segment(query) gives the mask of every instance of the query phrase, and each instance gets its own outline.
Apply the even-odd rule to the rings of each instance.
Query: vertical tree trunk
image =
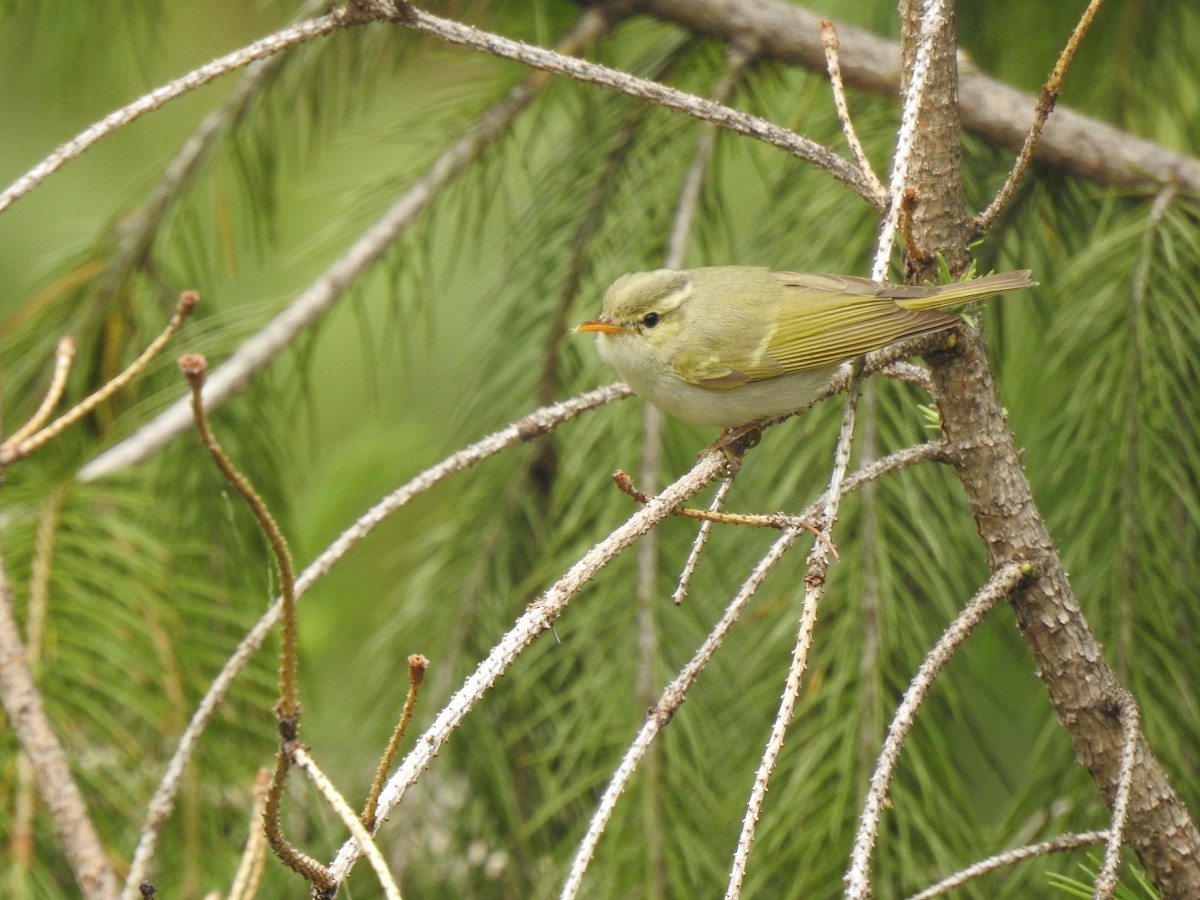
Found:
[[[1126,717],[1138,715],[1135,702],[1103,658],[1102,650],[1084,618],[1034,500],[977,334],[966,327],[955,349],[929,357],[942,427],[993,571],[1012,561],[1028,561],[1034,573],[1010,599],[1059,719],[1071,736],[1079,761],[1088,769],[1112,809],[1116,797]],[[912,242],[921,251],[919,258],[906,260],[906,274],[911,281],[931,277],[938,253],[959,274],[969,265],[957,94],[956,40],[952,8],[936,33],[908,186],[916,190],[916,206],[910,221]],[[1200,898],[1200,834],[1139,730],[1134,753],[1132,790],[1125,839],[1136,851],[1151,880],[1166,898]],[[925,3],[903,0],[901,10],[905,86],[911,76]]]

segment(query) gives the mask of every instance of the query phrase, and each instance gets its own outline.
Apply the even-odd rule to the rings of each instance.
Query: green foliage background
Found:
[[[556,321],[587,318],[616,274],[660,265],[697,123],[560,79],[456,181],[315,330],[217,414],[217,431],[281,518],[302,566],[382,494],[455,449],[535,408],[548,347],[557,361],[556,398],[611,380],[588,341],[556,333]],[[163,325],[180,289],[198,288],[204,305],[174,347],[220,361],[342,252],[466,125],[524,74],[518,67],[380,26],[342,34],[292,52],[165,218],[141,264],[100,294],[117,237],[187,135],[235,82],[227,77],[106,140],[0,217],[0,379],[4,431],[12,431],[37,406],[58,337],[72,333],[81,347],[69,395],[78,397],[116,371]],[[1029,474],[1088,617],[1143,707],[1145,730],[1192,810],[1197,810],[1200,465],[1197,461],[1200,230],[1194,198],[1178,195],[1168,206],[1036,168],[1012,211],[979,249],[980,269],[1032,268],[1042,288],[986,310],[991,357]],[[198,696],[276,588],[263,541],[189,436],[149,464],[93,485],[74,482],[74,471],[183,393],[170,352],[144,378],[67,436],[5,474],[0,520],[4,562],[24,616],[39,521],[53,524],[50,604],[39,676],[113,859],[129,859],[147,798]],[[631,399],[567,425],[543,447],[523,446],[445,483],[386,524],[302,601],[304,736],[346,794],[360,799],[405,695],[405,657],[419,651],[433,660],[417,721],[424,725],[529,601],[632,510],[607,473],[639,466],[641,401]],[[481,703],[382,833],[408,897],[541,897],[555,894],[603,785],[643,716],[632,553],[599,577]],[[952,474],[923,467],[846,501],[804,696],[768,799],[746,887],[748,897],[837,897],[864,788],[888,718],[926,650],[986,575],[982,553]],[[1106,810],[1055,719],[1006,608],[998,609],[945,672],[906,749],[878,853],[877,897],[901,897],[988,853],[1067,830],[1105,827]],[[776,707],[800,609],[802,550],[776,570],[621,802],[585,884],[587,897],[714,896],[722,891],[751,779]],[[8,183],[68,136],[144,91],[284,24],[296,9],[287,3],[105,3],[0,6],[1,181]],[[761,144],[721,134],[687,261],[865,273],[876,236],[872,211],[830,179]],[[1061,102],[1188,153],[1200,146],[1200,12],[1190,0],[1148,4],[1112,0],[1078,54]],[[166,836],[154,878],[165,896],[191,897],[227,885],[243,840],[251,782],[273,749],[271,653],[263,652],[211,728]],[[661,527],[654,680],[663,685],[691,654],[773,535],[718,529],[684,606],[668,601],[695,529],[674,520]],[[982,69],[1032,91],[1046,75],[1083,4],[960,2],[960,43]],[[801,509],[824,486],[839,410],[830,405],[770,431],[737,479],[731,509]],[[724,68],[722,49],[656,22],[633,19],[588,55],[705,95]],[[837,148],[843,146],[824,77],[764,62],[742,84],[732,102]],[[548,46],[579,14],[566,0],[447,4],[446,14]],[[877,455],[929,436],[917,392],[882,382],[871,387],[866,416]],[[1054,872],[1076,877],[1093,864],[1083,852],[992,875],[957,897],[1042,897]],[[4,863],[9,896],[54,896],[74,890],[42,816],[33,864]],[[287,801],[291,834],[317,858],[333,856],[343,832],[298,782]],[[877,168],[886,172],[898,115],[893,101],[852,94],[855,120]],[[1011,154],[966,138],[967,196],[981,210],[1004,178]],[[827,2],[820,13],[895,36],[894,2]],[[663,477],[684,472],[711,434],[668,421]],[[10,730],[0,731],[0,840],[11,834],[17,750]],[[265,896],[295,895],[299,883],[272,863]],[[373,896],[367,871],[358,873],[348,896]]]

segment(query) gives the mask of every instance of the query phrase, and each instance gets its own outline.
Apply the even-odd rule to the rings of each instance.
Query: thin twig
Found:
[[[810,553],[806,564],[805,591],[795,645],[779,707],[752,786],[735,851],[725,897],[730,900],[740,897],[751,851],[769,784],[799,697],[802,675],[805,670],[829,562],[828,551],[824,543],[817,541]],[[823,499],[822,509],[818,520],[823,531],[830,532],[836,520],[850,459],[856,416],[856,409],[864,361],[861,356],[852,365],[829,485]]]
[[[258,772],[253,791],[253,801],[246,844],[236,873],[229,890],[227,900],[252,900],[256,897],[262,881],[267,855],[267,846],[265,834],[262,824],[262,817],[268,793],[270,774],[269,770],[263,769]]]
[[[625,753],[596,810],[578,849],[562,894],[564,899],[576,895],[585,870],[616,804],[653,739],[682,705],[691,687],[704,669],[766,576],[803,531],[803,522],[819,515],[827,502],[823,495],[794,519],[798,527],[787,528],[756,566],[700,648],[664,692],[649,714],[649,718]],[[842,494],[851,493],[889,473],[942,459],[945,445],[935,442],[896,451],[847,477],[842,484]]]
[[[1119,698],[1118,713],[1121,719],[1123,740],[1120,758],[1117,786],[1112,805],[1111,820],[1103,863],[1096,879],[1093,900],[1110,900],[1118,889],[1122,847],[1126,827],[1133,780],[1141,737],[1140,728],[1140,714],[1135,700],[1127,690],[1122,688]]]
[[[50,489],[38,514],[33,560],[30,567],[25,627],[25,655],[28,672],[35,685],[39,677],[44,640],[45,620],[50,598],[50,579],[52,574],[55,545],[67,485],[59,482]],[[35,857],[36,797],[37,791],[33,767],[25,752],[17,753],[13,789],[13,810],[9,841],[13,862],[16,867],[26,870],[33,864]]]
[[[159,87],[93,124],[65,143],[14,182],[0,194],[0,213],[68,162],[79,156],[97,142],[148,113],[220,76],[315,38],[352,25],[362,24],[371,20],[351,11],[351,7],[342,7],[320,17],[295,24],[197,68],[180,78]]]
[[[932,387],[928,372],[928,370],[918,365],[902,361],[897,361],[877,370],[879,374],[890,379],[912,385],[930,393]]]
[[[390,900],[401,900],[401,894],[393,876],[388,867],[383,855],[371,834],[345,799],[303,746],[297,745],[292,751],[293,763],[307,775],[322,796],[351,833],[362,849],[378,879],[384,896]]]
[[[486,111],[438,156],[427,172],[410,187],[343,254],[323,271],[292,303],[209,374],[203,395],[206,409],[213,410],[238,391],[254,375],[294,342],[297,335],[317,321],[369,267],[378,261],[446,185],[503,132],[549,80],[544,73],[534,73],[510,90],[504,99]],[[186,397],[172,405],[119,444],[91,460],[77,474],[81,481],[98,479],[144,461],[191,427],[191,403]],[[558,45],[566,52],[574,52],[602,32],[606,20],[599,12],[588,11]]]
[[[826,63],[836,109],[848,144],[855,159],[867,182],[875,193],[884,197],[887,192],[874,171],[856,132],[850,115],[842,77],[839,52],[840,46],[835,25],[831,20],[822,20],[820,24],[822,45],[825,51]]]
[[[174,315],[165,328],[128,367],[74,407],[46,426],[19,442],[0,446],[0,469],[24,457],[52,439],[85,416],[135,378],[162,350],[179,329],[195,307],[199,296],[193,291],[185,291],[180,295]]]
[[[674,605],[681,605],[689,590],[692,577],[699,563],[699,559],[706,544],[714,523],[711,518],[704,518],[701,522],[687,559],[678,579],[677,585],[672,597]],[[722,480],[708,509],[708,513],[715,513],[721,509],[732,487],[734,475],[729,475]]]
[[[915,720],[917,712],[941,670],[974,629],[998,602],[1010,594],[1032,571],[1030,564],[1010,563],[993,574],[954,620],[927,655],[910,683],[889,727],[864,804],[852,853],[850,868],[845,877],[846,895],[849,900],[866,900],[871,896],[870,879],[870,862],[882,812],[887,802],[887,794],[904,741]]]
[[[297,578],[295,589],[298,599],[385,520],[414,499],[446,479],[514,445],[548,433],[587,410],[631,395],[627,385],[614,384],[536,411],[452,455],[419,474],[367,511],[326,548]],[[170,815],[187,766],[206,727],[239,674],[266,639],[279,619],[281,603],[278,599],[250,629],[218,673],[192,715],[146,809],[146,816],[123,889],[123,900],[138,900],[138,885],[146,878],[161,833]]]
[[[282,789],[293,761],[293,753],[303,749],[298,740],[286,743],[281,742],[276,757],[264,805],[262,819],[267,843],[278,858],[288,867],[308,881],[316,891],[329,891],[336,884],[329,869],[312,857],[295,847],[283,834],[279,825]]]
[[[748,602],[753,597],[767,575],[802,532],[801,528],[789,528],[778,538],[745,581],[719,621],[685,667],[664,691],[639,733],[628,748],[606,789],[577,852],[561,895],[565,900],[577,894],[585,871],[619,797],[624,791],[654,738],[670,721],[686,698],[688,692],[708,664]],[[842,486],[843,493],[849,493],[891,472],[941,458],[945,447],[939,443],[928,443],[896,452],[847,477]],[[800,514],[796,521],[816,517],[826,505],[823,496]]]
[[[687,93],[598,64],[565,56],[438,17],[408,4],[406,14],[399,18],[400,24],[445,40],[578,80],[590,83],[675,110],[770,144],[820,168],[853,190],[879,210],[883,208],[887,198],[874,193],[857,167],[821,145],[766,120]],[[386,0],[372,0],[371,7],[387,6]]]
[[[785,513],[763,514],[747,514],[723,512],[712,508],[706,510],[690,507],[682,507],[672,511],[672,515],[699,520],[706,524],[717,523],[735,525],[744,525],[780,529],[797,528],[806,529],[823,542],[836,559],[841,559],[838,550],[830,538],[816,524]],[[644,504],[649,502],[651,495],[639,490],[625,472],[618,470],[611,476],[619,488],[638,502]],[[727,479],[723,486],[731,483]],[[718,498],[724,499],[719,493]]]
[[[275,706],[279,740],[275,767],[264,807],[263,820],[267,842],[280,860],[319,889],[328,888],[332,879],[326,868],[293,845],[285,836],[280,825],[280,804],[293,754],[299,747],[298,739],[301,710],[298,693],[298,663],[295,579],[291,554],[281,530],[261,497],[221,447],[207,419],[201,394],[207,368],[206,360],[200,354],[187,354],[179,359],[179,367],[189,384],[196,427],[202,442],[224,477],[246,503],[269,542],[278,567],[281,591],[280,611],[281,631],[278,699]]]
[[[276,711],[281,723],[281,737],[284,741],[295,740],[300,710],[298,695],[295,577],[291,553],[281,529],[261,497],[224,451],[211,428],[200,396],[208,364],[200,354],[187,354],[180,358],[179,367],[189,383],[197,432],[223,476],[246,503],[271,546],[279,572],[281,596],[282,629],[279,694]]]
[[[21,443],[42,428],[61,399],[66,387],[67,378],[76,350],[74,339],[68,336],[62,338],[57,345],[55,356],[55,366],[50,385],[39,407],[28,421],[0,444],[0,454]]]
[[[548,629],[587,582],[639,537],[669,515],[671,510],[720,475],[728,461],[721,452],[707,452],[693,468],[586,553],[548,590],[527,608],[514,625],[500,640],[442,709],[389,780],[379,800],[380,816],[386,816],[430,763],[475,704],[537,635]],[[361,851],[353,839],[343,846],[331,868],[338,881],[345,877]]]
[[[404,706],[399,720],[380,759],[375,777],[368,794],[361,817],[361,821],[367,830],[373,832],[377,824],[376,813],[378,797],[384,785],[386,777],[411,720],[429,662],[425,655],[413,654],[408,659],[409,686]]]
[[[1019,183],[1030,163],[1046,122],[1053,111],[1061,91],[1066,72],[1083,38],[1099,10],[1104,0],[1091,0],[1068,40],[1038,98],[1034,119],[1015,162],[999,192],[985,211],[975,218],[972,225],[976,233],[983,234],[990,228],[1012,200]]]
[[[889,204],[886,210],[872,270],[872,279],[886,281],[908,171],[916,138],[925,87],[930,72],[934,42],[938,32],[945,23],[942,0],[926,0],[907,92],[904,98],[900,130],[897,141],[891,181],[888,190]]]
[[[658,702],[650,711],[638,734],[628,748],[609,782],[577,851],[560,895],[563,900],[571,900],[578,895],[584,874],[620,796],[626,789],[639,763],[648,751],[655,737],[670,721],[687,696],[688,692],[704,670],[748,603],[752,599],[770,571],[804,531],[792,528],[781,534],[752,572],[695,654],[663,692]]]
[[[1029,859],[1054,853],[1071,851],[1107,840],[1109,833],[1103,830],[1061,835],[1047,841],[1002,852],[972,865],[926,889],[912,896],[907,900],[931,900],[989,872]]]
[[[862,644],[858,661],[858,678],[862,687],[857,700],[859,725],[856,768],[866,768],[874,757],[880,722],[885,667],[882,636],[881,613],[884,603],[879,586],[881,530],[881,513],[877,485],[869,483],[862,489],[860,504],[860,549],[858,555],[861,583],[857,599]],[[860,441],[860,461],[868,465],[878,460],[880,393],[876,386],[869,383],[862,388],[863,426]]]
[[[0,561],[0,699],[8,715],[9,725],[30,762],[40,794],[47,808],[58,848],[65,857],[82,895],[89,900],[108,900],[116,894],[116,880],[105,851],[68,764],[66,754],[51,725],[39,691],[28,666],[12,606],[12,592]]]

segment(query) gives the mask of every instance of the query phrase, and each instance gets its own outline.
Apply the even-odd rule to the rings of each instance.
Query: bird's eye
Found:
[[[660,323],[660,315],[654,311],[646,313],[642,320],[642,324],[647,328],[654,328]]]

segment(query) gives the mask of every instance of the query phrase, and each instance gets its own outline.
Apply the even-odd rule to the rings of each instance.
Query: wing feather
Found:
[[[704,318],[688,321],[688,341],[675,346],[670,357],[678,375],[688,382],[719,390],[832,365],[907,338],[954,328],[960,318],[937,309],[1033,285],[1026,271],[1006,273],[960,283],[939,286],[899,285],[852,276],[816,273],[774,272],[748,266],[692,270],[689,274],[698,290],[727,295],[741,293],[738,303],[706,305]]]
[[[759,380],[834,364],[909,337],[949,329],[959,322],[957,317],[931,310],[914,310],[899,306],[892,297],[899,286],[850,276],[792,273],[777,273],[783,287],[774,326],[763,343],[760,359],[741,369],[747,380]],[[858,298],[847,304],[848,298]]]

